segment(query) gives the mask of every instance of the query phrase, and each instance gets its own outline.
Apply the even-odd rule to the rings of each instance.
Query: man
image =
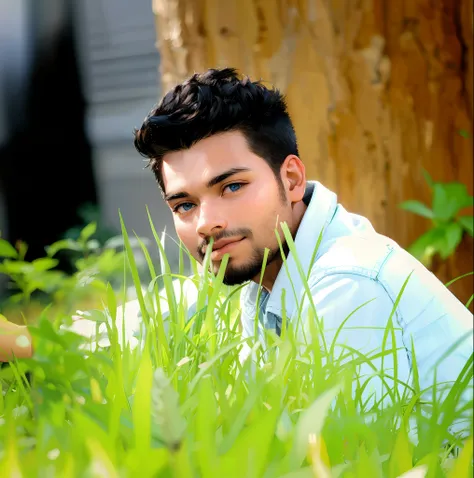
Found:
[[[397,347],[401,347],[398,356],[398,372],[401,380],[407,380],[410,373],[413,343],[422,388],[432,385],[431,367],[458,341],[458,346],[437,368],[437,382],[454,381],[472,353],[472,315],[436,277],[393,241],[376,233],[367,219],[347,212],[337,201],[336,195],[319,183],[306,181],[304,165],[299,157],[295,133],[282,96],[279,92],[247,79],[240,80],[233,69],[222,69],[195,75],[169,92],[149,114],[135,136],[135,148],[147,158],[168,205],[172,211],[177,234],[193,256],[201,263],[212,239],[211,264],[216,272],[225,254],[229,257],[224,282],[229,285],[252,281],[242,294],[242,324],[245,337],[254,335],[255,326],[281,332],[283,316],[291,323],[299,316],[305,319],[311,309],[325,324],[324,340],[330,343],[340,325],[352,313],[338,337],[338,341],[366,353],[380,348],[392,309]],[[275,228],[281,239],[284,253],[288,256],[288,245],[281,226],[285,222],[293,238],[303,274],[299,272],[295,256],[291,252],[284,267]],[[261,274],[265,248],[269,253],[263,278]],[[406,281],[406,285],[396,308],[395,303]],[[304,285],[305,277],[309,286],[310,298]],[[284,291],[286,310],[281,310]]]
[[[415,352],[422,388],[432,385],[431,367],[458,342],[456,349],[440,363],[436,373],[439,382],[454,381],[472,353],[472,315],[435,276],[393,241],[376,233],[367,219],[347,212],[337,201],[337,196],[319,183],[306,180],[304,165],[299,157],[295,133],[282,96],[277,90],[265,88],[261,83],[239,78],[234,69],[221,69],[195,75],[169,92],[149,114],[135,134],[135,148],[147,158],[173,216],[177,234],[193,256],[201,263],[212,239],[211,264],[216,272],[226,253],[229,258],[224,280],[229,286],[251,281],[242,294],[242,324],[244,336],[253,336],[257,328],[261,338],[264,328],[281,333],[284,317],[292,326],[300,316],[303,329],[308,329],[310,311],[324,322],[323,338],[329,345],[347,317],[337,341],[366,354],[381,347],[387,323],[392,315],[398,354],[398,372],[400,380],[408,380],[412,363],[412,344]],[[294,242],[297,254],[290,253],[282,224],[286,224]],[[266,248],[269,252],[263,277],[261,273]],[[287,261],[283,261],[277,234],[280,238]]]

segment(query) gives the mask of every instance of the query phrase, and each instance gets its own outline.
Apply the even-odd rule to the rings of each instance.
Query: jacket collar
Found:
[[[319,253],[324,237],[324,231],[334,216],[337,205],[337,196],[317,181],[308,181],[306,194],[304,199],[310,199],[309,203],[298,229],[294,241],[297,257],[290,252],[285,263],[279,271],[266,306],[266,311],[282,317],[282,294],[285,290],[285,302],[286,314],[288,318],[293,316],[300,297],[304,288],[304,281],[299,270],[298,261],[305,278],[307,279],[314,263],[319,257]],[[247,303],[254,311],[256,306],[255,300],[258,294],[258,284],[251,282],[247,294]],[[319,240],[321,246],[316,250]]]

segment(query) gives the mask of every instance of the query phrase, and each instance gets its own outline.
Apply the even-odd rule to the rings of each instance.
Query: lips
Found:
[[[242,240],[242,238],[237,239],[221,240],[216,242],[213,247],[213,251],[218,250],[229,244],[236,242],[238,242]]]
[[[213,246],[212,251],[214,252],[225,247],[226,245],[234,243],[239,242],[244,239],[243,236],[242,238],[224,239],[215,242]],[[203,254],[205,254],[208,246],[204,246],[203,250]]]

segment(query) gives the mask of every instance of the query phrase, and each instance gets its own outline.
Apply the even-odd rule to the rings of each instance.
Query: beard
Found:
[[[252,255],[246,263],[240,266],[233,266],[231,258],[224,273],[223,283],[228,286],[240,285],[253,279],[261,274],[265,255],[265,248],[254,248]],[[282,258],[281,252],[279,246],[274,247],[276,248],[270,250],[267,259],[265,266],[268,267],[269,264],[278,259]],[[284,256],[288,258],[288,248],[285,240],[282,245]]]
[[[262,273],[262,268],[265,255],[265,248],[254,248],[251,255],[246,263],[239,266],[232,266],[232,257],[228,262],[223,279],[223,283],[228,286],[238,285],[251,280]],[[231,232],[227,231],[215,237],[215,241],[227,237],[234,237],[243,236],[250,239],[254,236],[250,229],[239,229]],[[275,260],[282,258],[279,244],[270,250],[266,262],[266,267]],[[204,246],[209,244],[208,239],[199,246],[197,251],[202,265],[204,258],[204,254],[203,250]],[[284,256],[288,257],[289,249],[285,240],[281,237]],[[220,263],[214,264],[214,273],[218,272]]]
[[[251,280],[262,272],[262,269],[264,258],[265,249],[254,249],[252,256],[247,263],[240,266],[232,266],[232,260],[229,261],[223,279],[223,283],[228,286],[238,285]],[[267,267],[279,254],[279,248],[275,248],[269,252],[266,265]]]

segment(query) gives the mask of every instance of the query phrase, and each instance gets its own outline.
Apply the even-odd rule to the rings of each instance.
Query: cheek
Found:
[[[272,198],[279,197],[277,187],[270,181],[263,180],[258,183],[253,184],[247,194],[243,194],[238,200],[238,203],[229,203],[229,217],[236,219],[241,219],[243,222],[261,224],[267,220],[268,216],[277,217],[275,212],[277,204],[273,202]]]
[[[191,224],[187,224],[176,220],[174,221],[176,233],[178,237],[182,242],[192,253],[194,256],[197,245],[197,236],[195,231]]]
[[[283,232],[280,224],[283,222],[291,229],[291,216],[288,216],[288,211],[279,204],[274,204],[272,205],[268,204],[265,209],[260,209],[258,213],[258,222],[259,226],[256,230],[256,237],[268,246],[275,247],[278,243],[277,236],[275,230],[277,230],[281,240],[284,240]]]
[[[254,205],[261,205],[265,204],[269,205],[274,197],[278,194],[278,190],[277,185],[274,180],[270,181],[271,180],[266,180],[256,188],[255,193],[252,198]],[[265,209],[269,209],[266,206]]]

